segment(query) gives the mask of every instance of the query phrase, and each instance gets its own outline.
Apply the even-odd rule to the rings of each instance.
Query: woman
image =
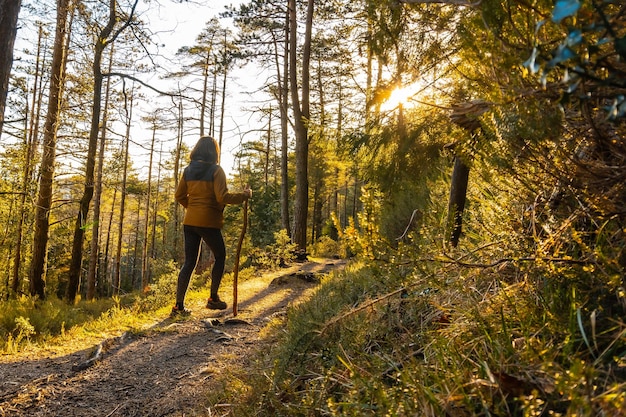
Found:
[[[215,260],[211,275],[211,291],[206,308],[219,310],[228,308],[226,303],[219,298],[218,291],[223,275],[226,255],[225,246],[221,230],[224,222],[223,211],[226,204],[240,204],[251,197],[252,192],[248,187],[242,193],[228,193],[225,173],[219,165],[219,146],[214,138],[206,136],[199,139],[190,154],[190,164],[185,168],[174,197],[186,210],[183,223],[184,233],[185,260],[178,277],[176,303],[172,310],[172,315],[187,315],[191,312],[184,308],[184,301],[192,273],[196,266],[200,250],[201,241],[204,240],[213,253]]]

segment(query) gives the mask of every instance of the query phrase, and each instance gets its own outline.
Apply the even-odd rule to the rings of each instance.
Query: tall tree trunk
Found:
[[[42,65],[41,57],[43,34],[43,25],[39,23],[38,40],[33,87],[32,102],[32,106],[30,110],[29,124],[26,143],[26,156],[22,186],[23,193],[21,197],[18,210],[19,216],[16,241],[15,245],[16,249],[13,262],[11,292],[15,296],[19,294],[22,251],[22,241],[24,233],[24,224],[26,217],[26,198],[31,188],[33,179],[33,162],[37,145],[37,140],[40,120],[39,113],[42,101],[42,82],[43,78],[40,73]]]
[[[99,261],[100,216],[104,157],[106,145],[106,136],[108,116],[108,112],[110,88],[111,80],[107,78],[105,93],[105,101],[102,120],[101,129],[100,148],[99,146],[95,189],[93,223],[93,228],[90,246],[90,256],[87,280],[87,300],[93,300],[95,296],[96,282],[96,277]],[[109,59],[108,70],[110,73],[113,63],[113,48],[111,48]]]
[[[323,195],[323,190],[327,188],[325,180],[325,170],[323,166],[319,166],[312,175],[314,183],[313,190],[313,208],[311,226],[311,244],[314,244],[321,234],[323,218],[323,206],[324,202]],[[318,93],[319,117],[320,123],[317,135],[324,141],[326,137],[325,126],[326,116],[326,112],[324,88],[321,69],[323,65],[318,58],[317,85]],[[319,147],[317,152],[320,153]]]
[[[449,216],[448,223],[451,230],[450,238],[450,242],[453,247],[457,247],[462,230],[462,218],[465,206],[469,174],[470,168],[457,156],[455,159],[451,182],[448,210]]]
[[[306,251],[307,241],[308,195],[308,148],[309,144],[308,131],[308,124],[310,117],[309,97],[310,85],[310,64],[312,25],[314,6],[314,0],[308,0],[307,12],[302,60],[302,99],[298,98],[297,67],[297,19],[296,0],[290,0],[290,79],[296,142],[296,191],[294,207],[294,225],[293,240],[299,250]]]
[[[9,86],[10,75],[13,61],[14,42],[16,37],[18,16],[21,6],[21,0],[0,0],[0,137],[2,134],[3,128],[5,107]]]
[[[215,111],[217,95],[217,72],[215,69],[213,72],[213,81],[211,93],[210,121],[210,127],[209,132],[210,136],[215,137]],[[214,62],[214,67],[217,67],[217,62]]]
[[[267,191],[269,184],[269,170],[271,150],[271,143],[272,121],[272,109],[270,104],[269,115],[266,144],[264,166],[264,186]]]
[[[288,237],[292,236],[290,223],[289,202],[290,201],[289,194],[288,159],[288,115],[289,93],[289,77],[288,79],[290,56],[289,52],[290,38],[290,14],[288,8],[286,12],[285,21],[285,34],[283,60],[283,76],[280,75],[280,67],[277,62],[277,69],[279,89],[279,95],[281,134],[281,218],[282,228],[286,230]],[[276,54],[277,60],[279,55],[277,49]]]
[[[121,257],[123,238],[123,228],[125,217],[125,207],[127,192],[127,180],[129,153],[130,131],[132,122],[133,100],[135,95],[131,94],[130,101],[124,86],[123,90],[124,100],[124,108],[126,116],[126,128],[125,141],[124,158],[122,178],[120,209],[118,231],[117,248],[116,252],[113,282],[113,295],[116,296],[119,294],[121,282]]]
[[[66,294],[67,301],[73,304],[79,287],[82,263],[83,243],[89,207],[94,193],[94,177],[95,163],[99,132],[102,102],[102,92],[103,78],[101,64],[103,52],[116,21],[116,0],[109,0],[109,20],[107,24],[102,30],[96,42],[92,68],[93,74],[93,94],[91,123],[87,156],[84,189],[75,223],[68,283]]]
[[[448,208],[448,228],[450,231],[450,243],[453,247],[457,247],[462,231],[462,222],[463,214],[466,203],[466,198],[470,169],[469,165],[457,154],[455,158],[451,181],[451,185]],[[468,132],[475,139],[481,130],[481,125],[478,118],[490,108],[490,103],[480,100],[476,100],[468,102],[454,105],[452,114],[450,116],[451,121]]]
[[[49,225],[49,220],[52,198],[58,124],[65,75],[66,55],[68,41],[68,17],[70,13],[70,0],[57,0],[57,9],[55,36],[53,51],[47,113],[44,128],[42,158],[40,168],[39,190],[37,200],[35,216],[35,226],[32,258],[29,272],[30,288],[31,295],[37,296],[41,299],[45,299],[45,275]]]
[[[142,249],[142,263],[141,276],[142,290],[147,289],[149,280],[149,267],[148,252],[149,240],[148,236],[150,207],[152,190],[152,171],[154,148],[156,137],[157,124],[156,115],[153,122],[152,137],[150,151],[147,186],[146,207],[144,218],[144,228],[143,226],[144,237]]]
[[[136,283],[136,272],[137,268],[136,268],[138,256],[139,238],[139,234],[141,215],[141,205],[142,199],[136,197],[137,203],[137,208],[135,217],[136,221],[134,230],[135,230],[134,236],[135,236],[133,247],[132,265],[128,265],[127,261],[127,275],[130,275],[131,279],[131,288],[137,288]],[[130,248],[130,235],[128,241],[128,245]],[[148,207],[146,207],[146,211],[148,211]]]
[[[163,142],[160,143],[159,160],[157,166],[157,181],[155,189],[155,195],[153,201],[151,228],[150,259],[156,259],[157,254],[156,237],[156,229],[159,207],[159,203],[161,184],[161,170],[162,164],[163,146]],[[150,281],[151,275],[148,276],[148,281],[142,290],[146,291],[148,289],[148,285]]]
[[[105,282],[107,282],[108,276],[109,266],[110,260],[109,256],[111,239],[111,232],[113,220],[117,198],[117,188],[115,188],[113,192],[113,197],[111,205],[111,210],[109,214],[109,219],[107,227],[103,264],[103,270],[96,276],[98,277],[97,294],[99,296],[106,296],[111,295],[110,286],[106,286],[107,291],[104,293],[105,286]],[[111,282],[113,281],[111,278]]]
[[[177,142],[175,151],[174,170],[174,189],[178,188],[180,165],[182,141],[183,137],[183,115],[182,96],[179,96],[178,115],[178,123]],[[180,217],[181,209],[178,204],[174,201],[174,238],[173,261],[182,261],[182,255],[179,249],[179,241]]]
[[[125,25],[112,36],[113,29],[117,21],[116,8],[116,0],[109,0],[109,19],[106,25],[101,31],[95,46],[94,59],[92,67],[94,78],[92,114],[86,164],[86,169],[83,195],[81,199],[75,224],[68,283],[66,297],[69,303],[74,303],[79,286],[82,263],[83,243],[89,208],[94,192],[94,175],[102,105],[102,93],[103,77],[101,65],[103,50],[112,43],[133,18],[134,10],[138,0],[134,4]]]
[[[314,183],[313,200],[313,213],[311,233],[311,243],[314,244],[321,234],[322,226],[322,218],[323,200],[321,196],[322,192],[323,182],[319,177]]]
[[[200,122],[199,120],[200,135],[201,137],[205,135],[205,116],[207,104],[206,105],[207,99],[208,82],[209,74],[210,56],[210,52],[207,52],[205,63],[203,67],[203,82],[202,97],[200,105]]]
[[[224,125],[226,97],[227,77],[229,70],[229,59],[226,54],[227,54],[227,33],[225,30],[224,34],[224,38],[223,51],[224,55],[223,70],[222,85],[221,98],[220,121],[220,127],[218,143],[221,150],[224,130]]]

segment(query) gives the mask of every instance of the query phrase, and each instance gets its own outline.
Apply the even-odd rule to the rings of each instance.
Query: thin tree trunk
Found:
[[[129,266],[127,266],[128,273],[131,277],[131,288],[136,289],[136,268],[138,256],[139,238],[139,232],[141,215],[141,199],[136,197],[137,203],[137,209],[135,219],[136,219],[135,228],[134,227],[135,232],[134,236],[135,236],[133,248],[132,264]],[[130,248],[130,235],[128,243]],[[148,211],[149,207],[146,207],[146,211]]]
[[[161,185],[161,172],[162,160],[163,144],[161,141],[160,146],[159,157],[157,173],[157,183],[155,189],[155,195],[153,201],[153,206],[151,228],[150,258],[155,259],[157,255],[156,246],[156,227],[158,215],[160,191]],[[149,284],[151,276],[148,276],[148,284]],[[147,290],[147,284],[143,289],[144,291]]]
[[[116,10],[116,0],[109,0],[109,19],[106,26],[101,31],[95,46],[94,61],[92,67],[94,79],[92,114],[86,164],[86,169],[83,195],[81,199],[75,224],[68,283],[66,297],[69,303],[74,303],[80,283],[84,235],[89,208],[94,192],[94,175],[99,132],[102,103],[102,93],[103,77],[101,65],[103,50],[111,44],[132,19],[135,7],[138,1],[136,0],[128,17],[127,23],[112,36],[113,29],[117,21]]]
[[[17,34],[17,25],[18,17],[21,6],[21,0],[0,0],[0,136],[2,135],[4,118],[5,107],[9,86],[10,75],[13,61],[14,42]]]
[[[7,247],[7,239],[10,235],[10,228],[13,222],[12,216],[7,216],[5,223],[5,229],[1,240],[0,241],[0,247]],[[10,281],[10,272],[11,271],[7,270],[6,275],[4,282],[6,291],[3,298],[4,300],[8,300],[10,293],[9,289]],[[6,264],[8,266],[11,260],[13,251],[12,250],[12,246],[10,243],[8,246]],[[13,212],[13,207],[16,200],[12,198],[9,203],[8,210],[9,213]]]
[[[457,247],[462,230],[462,217],[465,206],[469,174],[470,169],[459,157],[455,157],[455,161],[451,181],[451,185],[448,209],[449,217],[448,221],[451,231],[450,238],[450,242],[453,247]]]
[[[110,78],[107,78],[105,93],[105,100],[101,128],[101,134],[95,186],[93,225],[93,229],[90,246],[90,256],[87,280],[87,293],[86,298],[90,301],[94,299],[96,286],[96,277],[99,257],[100,217],[104,156],[106,145],[106,135],[108,116],[108,112],[110,88]],[[108,71],[111,71],[113,60],[113,48],[111,48],[109,59]]]
[[[215,69],[213,72],[213,81],[211,95],[210,121],[210,127],[209,132],[210,136],[215,137],[215,112],[217,93],[217,72]],[[214,66],[217,67],[217,63],[216,61]]]
[[[210,58],[210,54],[208,51],[207,54],[204,67],[203,68],[203,86],[200,113],[200,123],[199,121],[200,135],[201,137],[205,135],[205,119],[206,107],[207,95],[208,83]]]
[[[229,67],[229,61],[226,55],[227,53],[227,33],[225,30],[224,35],[224,42],[223,49],[225,57],[224,59],[223,70],[222,86],[221,97],[221,102],[220,125],[219,138],[218,142],[221,150],[224,130],[225,107],[226,101],[226,94],[227,78]]]
[[[61,105],[63,88],[65,77],[66,54],[68,42],[68,17],[70,13],[70,0],[57,0],[56,30],[51,67],[50,88],[48,100],[48,106],[44,129],[42,157],[40,169],[40,177],[35,216],[35,227],[32,259],[29,272],[30,290],[31,295],[37,296],[41,299],[45,299],[45,275],[50,213],[52,198],[58,124]]]
[[[26,217],[26,198],[29,193],[33,179],[33,162],[37,145],[37,134],[39,127],[39,113],[42,101],[41,84],[43,78],[40,73],[42,65],[41,61],[41,57],[43,34],[43,25],[39,24],[37,53],[36,54],[36,63],[33,86],[32,105],[29,118],[30,122],[28,129],[26,144],[26,156],[22,186],[23,193],[21,197],[18,210],[19,218],[17,228],[17,234],[15,246],[16,250],[13,262],[11,291],[14,296],[18,295],[21,281],[20,275],[22,252],[22,241],[24,233],[24,224]]]
[[[265,156],[264,167],[264,184],[266,191],[269,185],[269,170],[271,150],[271,143],[272,121],[272,109],[270,104],[269,115],[266,144]]]
[[[282,228],[286,231],[288,236],[292,236],[290,223],[289,200],[288,153],[288,114],[289,92],[289,77],[288,79],[290,56],[289,50],[290,40],[290,17],[289,8],[287,8],[285,19],[285,37],[284,44],[283,77],[280,74],[280,67],[277,60],[277,70],[279,89],[280,122],[281,126],[281,218]],[[278,61],[278,50],[276,50],[276,56]]]
[[[355,162],[355,167],[354,188],[353,197],[352,216],[354,220],[356,226],[358,226],[357,208],[358,204],[359,186],[359,175],[358,166]]]
[[[308,148],[309,144],[308,131],[308,123],[310,118],[309,95],[310,62],[312,27],[312,23],[314,7],[314,0],[308,0],[308,3],[302,61],[302,99],[298,98],[297,70],[297,58],[296,54],[297,40],[297,21],[296,0],[290,0],[290,72],[292,103],[294,118],[296,145],[296,191],[294,207],[294,226],[293,239],[299,250],[306,251],[307,241],[308,193]]]
[[[74,303],[80,283],[84,234],[89,207],[94,191],[94,176],[96,153],[97,149],[102,101],[102,92],[103,78],[101,66],[102,54],[115,24],[116,14],[115,10],[116,4],[115,0],[109,0],[109,20],[106,26],[102,29],[95,46],[94,61],[92,66],[93,76],[93,94],[91,123],[87,156],[84,189],[75,223],[68,283],[66,295],[68,303]]]
[[[320,179],[316,179],[313,194],[313,214],[311,232],[311,244],[314,244],[316,240],[321,233],[321,221],[322,215],[323,201],[321,198],[322,181]]]
[[[123,238],[123,230],[125,211],[125,206],[127,191],[126,189],[127,185],[128,166],[129,152],[130,132],[132,121],[133,102],[134,96],[132,93],[129,101],[129,99],[124,85],[123,91],[124,99],[124,108],[126,116],[126,127],[125,142],[124,159],[122,179],[121,190],[120,213],[119,217],[118,236],[113,281],[113,296],[119,295],[121,280],[121,257]]]
[[[153,127],[148,170],[148,178],[146,204],[146,208],[144,218],[144,228],[143,226],[144,238],[142,248],[142,263],[141,276],[142,290],[147,289],[149,280],[149,271],[148,250],[149,240],[148,236],[149,224],[149,217],[152,189],[152,171],[154,148],[156,137],[156,132],[157,128],[156,121],[156,115],[155,117]]]
[[[178,116],[178,132],[177,143],[175,152],[174,171],[174,189],[177,189],[180,175],[180,167],[181,151],[183,135],[183,114],[182,97],[179,97]],[[175,201],[174,206],[174,240],[173,261],[181,261],[182,255],[179,249],[179,241],[180,217],[181,209]]]
[[[103,265],[104,265],[103,270],[98,274],[98,278],[97,293],[100,296],[107,296],[111,294],[110,287],[111,286],[107,286],[107,291],[108,292],[104,293],[104,284],[103,280],[108,280],[109,262],[110,264],[109,254],[111,238],[111,231],[113,222],[114,210],[116,204],[117,198],[117,187],[113,191],[113,197],[111,205],[111,211],[109,214],[109,221],[107,227],[107,231],[105,247]]]

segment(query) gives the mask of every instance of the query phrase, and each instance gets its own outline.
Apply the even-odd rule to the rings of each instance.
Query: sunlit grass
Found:
[[[147,311],[141,313],[134,304],[124,306],[119,299],[104,299],[90,302],[80,301],[72,307],[61,300],[55,299],[35,302],[29,299],[7,301],[0,316],[2,339],[0,350],[1,354],[18,356],[22,354],[32,356],[39,351],[55,354],[62,354],[83,349],[106,338],[116,336],[128,330],[141,329],[154,320],[154,316]]]
[[[343,272],[328,276],[309,300],[291,309],[285,321],[273,323],[264,330],[264,339],[274,347],[260,349],[257,355],[247,361],[243,370],[230,372],[227,378],[239,380],[235,387],[222,380],[224,389],[209,395],[209,404],[229,404],[235,416],[298,416],[321,415],[347,416],[380,415],[513,415],[528,416],[551,415],[593,415],[601,410],[609,415],[619,415],[626,405],[623,357],[626,341],[623,324],[617,323],[605,329],[605,336],[596,335],[596,342],[617,356],[599,358],[586,346],[577,323],[568,318],[577,314],[569,296],[556,303],[551,297],[563,298],[567,291],[549,293],[542,284],[547,272],[540,266],[505,265],[501,268],[469,269],[458,266],[389,264],[355,262]]]

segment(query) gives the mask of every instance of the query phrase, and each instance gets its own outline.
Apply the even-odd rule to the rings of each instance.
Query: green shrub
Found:
[[[256,268],[270,270],[288,264],[293,261],[295,251],[297,246],[291,242],[291,240],[284,229],[274,233],[274,243],[266,246],[264,250],[261,250],[253,248],[248,253],[248,257],[250,261],[250,265]]]
[[[312,246],[311,251],[312,255],[318,257],[330,258],[335,257],[343,257],[344,251],[339,243],[328,236],[323,236],[318,239],[318,241]]]

